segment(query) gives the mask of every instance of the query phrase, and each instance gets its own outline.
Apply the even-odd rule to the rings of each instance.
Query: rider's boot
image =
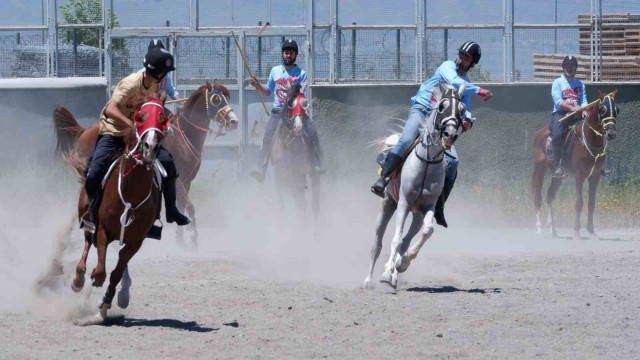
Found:
[[[452,179],[445,177],[445,179],[442,191],[438,199],[435,209],[434,214],[434,218],[436,221],[436,223],[446,228],[449,227],[447,223],[444,216],[444,205],[448,198],[451,192],[457,177],[457,172],[456,176]]]
[[[176,206],[176,189],[175,184],[176,178],[165,178],[163,181],[163,193],[165,202],[166,218],[167,222],[170,223],[176,222],[177,225],[181,226],[189,224],[190,222],[189,218],[184,215],[180,213]]]
[[[154,223],[147,233],[146,238],[149,238],[157,240],[161,240],[161,236],[163,227],[161,226],[156,225],[155,222]],[[156,214],[156,220],[160,220],[161,204],[159,204],[158,207]]]
[[[566,175],[565,174],[563,166],[563,144],[561,143],[559,144],[555,144],[553,145],[554,153],[554,159],[556,163],[557,164],[553,174],[553,177],[558,178],[562,178]]]
[[[392,153],[389,153],[382,168],[381,177],[372,185],[371,190],[374,194],[384,198],[384,191],[388,181],[387,179],[396,168],[402,161],[402,157]]]

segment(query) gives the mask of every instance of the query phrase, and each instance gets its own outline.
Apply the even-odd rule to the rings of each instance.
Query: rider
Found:
[[[287,95],[288,89],[293,85],[297,83],[303,85],[307,79],[306,72],[295,64],[298,53],[298,44],[292,39],[286,39],[281,46],[282,53],[283,65],[276,66],[271,69],[270,75],[266,86],[261,85],[255,76],[251,76],[251,85],[266,96],[274,93],[274,100],[269,119],[266,126],[261,149],[259,166],[257,170],[253,170],[250,175],[258,181],[263,183],[268,166],[271,143],[279,121],[281,120],[283,108]],[[304,129],[303,134],[309,140],[312,147],[312,154],[311,159],[313,171],[317,173],[323,173],[322,160],[322,156],[315,124],[310,117],[304,123]]]
[[[471,129],[473,122],[471,115],[471,93],[484,97],[485,101],[490,100],[493,96],[491,91],[481,88],[470,83],[467,73],[481,59],[481,50],[479,45],[472,41],[467,41],[458,48],[458,57],[454,60],[449,60],[442,63],[431,78],[424,82],[416,95],[411,99],[412,105],[401,138],[388,155],[382,168],[381,177],[371,186],[371,191],[378,196],[384,197],[384,190],[388,182],[388,178],[405,157],[412,144],[419,135],[419,130],[423,121],[430,116],[433,109],[431,103],[434,99],[432,97],[433,88],[441,81],[458,86],[465,84],[467,89],[462,98],[467,110],[462,123],[465,130]],[[436,207],[434,216],[438,224],[447,227],[443,212],[444,204],[452,189],[457,176],[458,159],[455,146],[446,152],[447,167],[444,186]]]
[[[549,128],[552,139],[551,143],[553,151],[553,159],[557,165],[553,175],[555,177],[564,177],[564,170],[562,164],[563,149],[564,139],[569,127],[575,124],[581,118],[578,116],[574,116],[558,121],[569,113],[580,110],[580,108],[587,105],[586,89],[583,83],[575,78],[578,63],[576,57],[568,55],[564,57],[562,64],[563,75],[553,81],[551,93],[554,105],[551,122],[549,124]],[[582,118],[588,115],[586,109],[582,109]]]
[[[97,211],[99,207],[101,182],[107,171],[113,156],[122,152],[126,146],[121,136],[121,132],[134,124],[133,117],[135,113],[142,105],[146,101],[155,97],[159,90],[159,84],[169,71],[175,70],[173,56],[164,49],[156,47],[150,49],[145,56],[144,61],[145,72],[139,73],[133,73],[121,80],[114,89],[111,99],[101,112],[99,136],[87,170],[85,188],[90,201],[90,215],[95,225],[97,225]],[[167,176],[163,181],[163,187],[162,191],[165,199],[166,217],[168,223],[176,222],[180,226],[189,224],[190,220],[179,212],[176,206],[176,195],[175,182],[178,175],[172,158],[166,149],[160,147],[158,158],[167,172]]]
[[[171,76],[166,76],[159,82],[159,89],[164,90],[171,99],[176,100],[180,100],[183,98],[179,94],[174,85],[172,81]],[[151,40],[148,46],[148,52],[153,48],[157,47],[162,49],[166,49],[165,48],[161,40],[153,39],[155,40]],[[146,72],[144,67],[136,72],[141,73]]]

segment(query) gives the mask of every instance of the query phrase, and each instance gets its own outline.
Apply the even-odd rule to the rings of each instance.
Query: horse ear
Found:
[[[218,88],[220,84],[217,78],[213,80],[215,81],[214,82],[213,86],[216,88]]]
[[[598,89],[598,96],[600,100],[603,100],[605,95]]]
[[[617,89],[615,90],[611,93],[611,97],[615,100],[615,98],[617,94]]]
[[[206,82],[206,86],[208,90],[208,91],[212,91],[212,86],[208,80],[207,78]]]
[[[443,83],[442,81],[438,83],[439,88],[441,93],[442,94],[444,95],[446,91],[446,88],[444,86],[444,81]]]

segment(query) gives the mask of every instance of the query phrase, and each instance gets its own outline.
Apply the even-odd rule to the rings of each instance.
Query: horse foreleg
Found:
[[[127,308],[129,304],[130,298],[130,288],[132,283],[130,275],[129,276],[128,265],[124,270],[121,281],[121,288],[118,293],[117,300],[117,305],[121,308]]]
[[[321,189],[320,176],[315,174],[310,177],[311,179],[311,197],[312,195],[311,201],[312,211],[314,216],[314,220],[317,222],[319,217],[320,211],[320,193]]]
[[[594,228],[593,217],[595,209],[596,199],[596,193],[597,189],[600,179],[600,172],[598,172],[593,174],[589,181],[589,185],[588,212],[587,229],[589,236],[591,240],[599,240],[598,236],[595,233]]]
[[[542,234],[541,210],[542,198],[542,189],[544,181],[544,177],[546,169],[546,157],[544,161],[536,162],[534,166],[533,178],[532,185],[532,195],[534,199],[534,207],[536,211],[536,224],[537,234]]]
[[[102,317],[106,317],[106,312],[111,306],[112,301],[115,294],[116,287],[122,278],[127,268],[129,260],[133,257],[140,247],[142,243],[142,240],[136,242],[132,241],[120,250],[117,265],[111,273],[109,283],[104,296],[99,306]],[[129,286],[130,284],[130,278],[129,280]],[[128,298],[127,300],[127,306],[128,304]]]
[[[577,241],[581,239],[580,234],[580,220],[581,212],[583,208],[583,190],[584,178],[580,172],[576,172],[575,176],[576,196],[575,213],[574,230],[574,234],[573,239]]]
[[[195,209],[191,200],[188,195],[188,191],[184,182],[178,177],[176,180],[176,187],[177,203],[178,209],[183,210],[187,210],[189,217],[191,220],[190,228],[192,225],[195,230]],[[181,247],[186,249],[186,245],[184,242],[184,232],[183,227],[178,226],[176,230],[176,243]],[[197,244],[197,234],[195,238],[192,237],[192,241]]]
[[[562,182],[562,178],[552,178],[551,182],[547,191],[548,220],[548,225],[550,228],[551,234],[554,238],[558,236],[555,228],[554,219],[554,214],[553,203],[555,199],[557,191],[560,186]]]
[[[424,219],[421,236],[417,243],[410,247],[406,255],[408,258],[409,262],[416,258],[421,248],[432,235],[434,231],[433,221],[434,213],[433,209],[430,209],[425,216]]]
[[[83,252],[81,258],[76,267],[76,273],[72,282],[71,288],[75,292],[81,291],[85,283],[86,263],[89,251],[90,251],[92,234],[90,232],[84,231],[84,236],[85,240]]]
[[[391,245],[390,257],[385,266],[385,270],[381,276],[380,282],[386,283],[395,288],[395,283],[397,280],[397,272],[395,268],[395,264],[398,254],[398,250],[401,244],[404,224],[408,213],[408,206],[401,199],[402,203],[398,204],[398,211],[396,217],[396,230]]]
[[[382,240],[388,224],[397,206],[396,202],[387,196],[382,202],[381,210],[378,216],[374,242],[371,251],[371,264],[369,270],[369,272],[364,281],[363,288],[373,288],[372,277],[376,262],[380,254],[382,247]]]
[[[108,246],[106,233],[102,225],[99,225],[97,229],[97,247],[98,259],[96,267],[92,272],[91,277],[93,281],[93,286],[97,287],[101,287],[106,279],[106,256],[107,246]]]
[[[400,274],[406,271],[410,264],[410,261],[406,253],[411,243],[412,238],[418,233],[423,225],[424,221],[424,214],[420,213],[414,213],[412,217],[412,222],[408,231],[405,235],[402,242],[399,252],[400,258],[396,262],[396,269]]]

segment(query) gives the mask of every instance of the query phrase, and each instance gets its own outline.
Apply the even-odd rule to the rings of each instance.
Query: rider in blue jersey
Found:
[[[462,99],[467,109],[466,116],[462,123],[465,130],[471,129],[473,121],[471,114],[470,98],[473,93],[483,97],[485,101],[489,100],[494,96],[490,91],[471,84],[466,74],[481,59],[481,50],[478,44],[469,40],[459,47],[457,59],[443,62],[430,79],[423,83],[418,92],[411,100],[412,104],[409,115],[400,139],[388,155],[382,168],[381,177],[371,186],[371,191],[378,196],[384,197],[384,191],[389,177],[395,169],[403,160],[407,152],[419,134],[422,122],[429,117],[433,109],[432,89],[442,80],[457,87],[465,83],[466,89]],[[434,216],[438,224],[448,227],[443,213],[444,203],[452,190],[457,174],[458,160],[455,148],[453,145],[446,155],[447,167],[444,186],[436,207]]]
[[[286,39],[281,47],[282,53],[283,65],[279,65],[272,68],[266,86],[261,85],[255,75],[251,79],[251,85],[267,97],[273,93],[274,97],[273,106],[266,126],[260,153],[260,159],[259,168],[251,172],[250,175],[259,182],[263,182],[267,171],[271,147],[271,143],[279,121],[282,119],[282,112],[289,88],[295,84],[303,85],[307,80],[307,74],[299,67],[295,63],[298,53],[298,47],[296,42],[291,39]],[[310,141],[311,147],[311,160],[312,170],[316,173],[323,173],[320,144],[315,124],[311,118],[308,117],[304,123],[304,128],[303,135]]]
[[[580,120],[580,116],[575,116],[558,121],[569,113],[573,112],[587,105],[586,89],[583,83],[575,78],[578,65],[577,59],[573,56],[566,56],[562,63],[563,75],[554,80],[552,87],[551,94],[554,104],[551,123],[550,121],[549,126],[550,134],[552,138],[553,160],[556,164],[556,168],[553,175],[555,177],[564,177],[564,171],[562,163],[564,139],[570,126],[573,126],[576,122]],[[585,108],[582,112],[582,117],[587,117],[587,111]]]

